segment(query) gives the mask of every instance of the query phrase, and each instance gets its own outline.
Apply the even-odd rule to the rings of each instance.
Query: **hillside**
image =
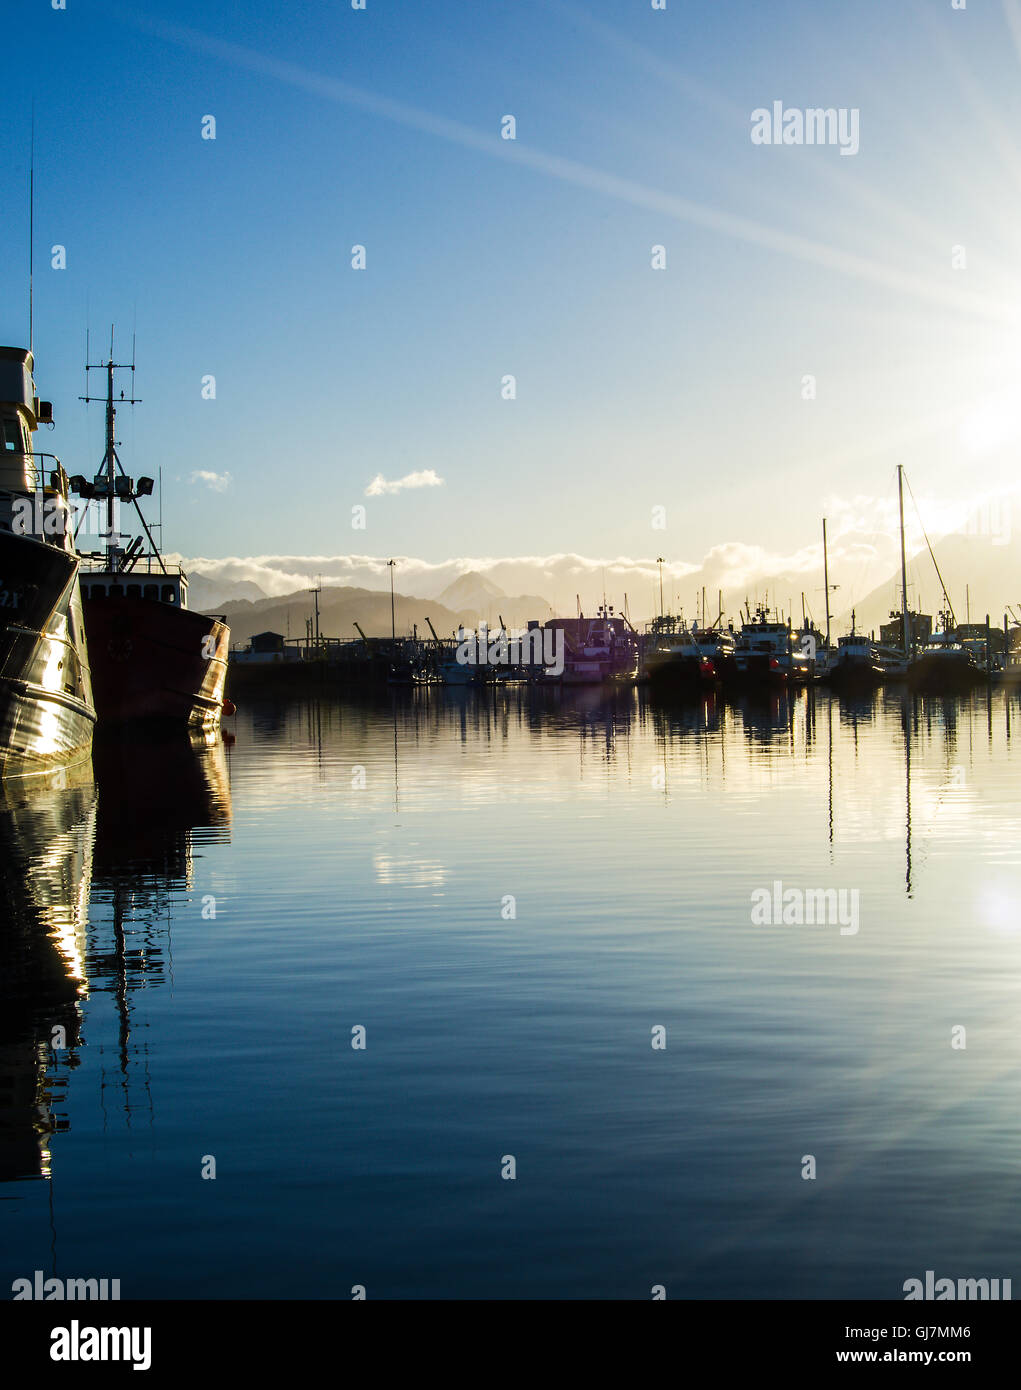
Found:
[[[958,621],[965,621],[968,589],[972,622],[982,622],[987,612],[994,626],[1001,625],[1007,603],[1017,606],[1021,596],[1021,537],[1014,537],[1006,526],[999,536],[952,534],[933,544],[933,549]],[[935,617],[943,605],[940,583],[928,551],[924,549],[908,561],[909,601],[912,607]],[[901,602],[901,577],[898,569],[888,579],[855,605],[856,624],[863,631],[877,631],[893,609],[899,610]],[[832,608],[840,615],[834,630],[839,634],[849,626],[850,612],[839,600],[839,590]]]
[[[453,610],[444,603],[397,594],[395,600],[397,635],[408,635],[416,624],[420,635],[429,637],[428,617],[441,637],[453,635],[459,625],[474,629],[481,618],[495,628],[501,615],[511,627],[525,627],[529,619],[545,620],[550,614],[550,607],[541,597],[496,598],[482,611],[472,605]],[[358,622],[369,637],[389,637],[391,630],[390,592],[350,587],[324,587],[319,596],[320,632],[325,637],[352,640],[358,638],[354,623]],[[273,631],[292,637],[304,637],[306,621],[314,612],[314,600],[306,589],[281,598],[266,598],[255,601],[242,600],[219,605],[230,625],[232,646],[246,645],[254,632]]]

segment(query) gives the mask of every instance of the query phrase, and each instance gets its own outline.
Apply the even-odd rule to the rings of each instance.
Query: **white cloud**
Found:
[[[189,483],[202,483],[210,489],[217,492],[225,492],[233,480],[231,472],[218,473],[206,470],[194,470],[189,476]]]
[[[438,476],[433,469],[409,473],[399,479],[391,481],[386,480],[382,474],[377,474],[365,489],[365,496],[377,496],[400,493],[402,490],[444,486],[444,480]]]
[[[577,594],[585,611],[594,610],[605,592],[608,602],[622,609],[625,595],[635,620],[651,616],[659,607],[659,569],[654,555],[670,552],[665,533],[647,557],[591,557],[571,552],[507,556],[463,555],[435,563],[413,556],[395,556],[397,592],[413,597],[432,600],[463,574],[475,571],[510,596],[530,595],[545,599],[560,613],[574,613]],[[824,608],[821,520],[818,535],[796,550],[778,551],[736,540],[714,546],[695,561],[673,558],[663,564],[663,596],[667,607],[694,613],[704,585],[708,610],[715,608],[717,590],[722,590],[725,612],[735,614],[747,596],[753,603],[768,589],[769,600],[800,617],[802,591],[809,608],[817,617]],[[828,495],[824,501],[828,524],[830,582],[839,586],[832,599],[834,611],[843,614],[900,572],[896,489],[891,497]],[[267,555],[225,558],[170,556],[190,572],[227,587],[243,579],[255,582],[269,597],[280,597],[308,587],[320,574],[325,585],[385,591],[389,588],[388,556],[350,555]],[[970,580],[973,610],[1001,611],[1005,543],[1010,539],[1010,496],[974,498],[979,543],[968,552],[968,576],[945,575],[956,597]],[[920,583],[931,610],[939,598],[932,570],[910,498],[905,497],[910,584]],[[940,508],[931,497],[918,498],[931,540],[963,531],[964,509]],[[993,532],[994,521],[1004,534]]]

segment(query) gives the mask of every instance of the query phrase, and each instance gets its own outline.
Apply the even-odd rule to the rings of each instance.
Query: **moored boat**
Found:
[[[34,359],[30,350],[0,347],[0,778],[42,774],[89,759],[96,718],[79,587],[80,560],[74,545],[66,474],[56,457],[32,450],[32,436],[40,423],[52,421],[50,404],[38,400],[33,379]]]
[[[638,647],[636,634],[622,614],[615,614],[612,606],[600,605],[596,617],[587,619],[582,615],[575,619],[554,618],[547,621],[545,628],[563,632],[564,650],[563,671],[558,677],[544,671],[542,679],[567,685],[596,684],[633,681],[637,675]]]
[[[152,493],[152,478],[133,479],[124,473],[114,443],[114,373],[120,366],[111,360],[96,366],[106,372],[106,450],[101,466],[92,483],[80,476],[71,479],[74,490],[87,501],[97,501],[107,509],[106,552],[87,557],[82,576],[83,607],[89,638],[96,706],[101,721],[162,720],[201,729],[215,729],[225,708],[231,708],[224,695],[230,634],[225,620],[188,609],[188,578],[180,566],[168,566],[157,547],[137,500]],[[144,534],[129,539],[115,528],[120,502],[134,505]]]
[[[712,688],[731,681],[736,673],[735,639],[732,631],[714,626],[706,628],[685,627],[676,619],[668,615],[656,619],[649,625],[642,664],[643,671],[650,684],[661,689],[697,689]]]
[[[885,678],[885,668],[875,643],[869,635],[855,631],[855,616],[852,609],[852,624],[850,633],[838,638],[837,647],[827,664],[826,678],[831,687],[839,690],[854,691],[876,688]]]
[[[935,632],[908,663],[907,678],[913,689],[934,693],[956,693],[970,690],[986,680],[986,672],[970,649],[957,640],[953,629]]]
[[[744,622],[736,644],[735,659],[737,677],[743,684],[756,685],[804,684],[813,677],[814,666],[810,656],[799,648],[795,648],[792,631],[789,623],[770,613],[766,606],[759,604],[754,617]]]

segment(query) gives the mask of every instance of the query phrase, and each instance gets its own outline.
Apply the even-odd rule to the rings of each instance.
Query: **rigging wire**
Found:
[[[905,470],[903,475],[908,486],[909,493],[917,515],[927,547],[940,583],[946,607],[950,618],[951,626],[956,627],[956,619],[951,601],[921,517],[920,511]]]

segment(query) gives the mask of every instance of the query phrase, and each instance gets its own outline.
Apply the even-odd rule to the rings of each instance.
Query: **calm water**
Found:
[[[7,802],[0,812],[4,917],[0,953],[0,1289],[26,1274],[119,1278],[126,1297],[348,1297],[360,1283],[372,1298],[645,1298],[661,1283],[670,1297],[901,1297],[904,1280],[925,1274],[1021,1278],[1021,923],[1018,916],[1021,705],[1016,694],[958,702],[883,694],[852,703],[805,695],[758,703],[657,706],[644,693],[543,695],[509,689],[489,694],[415,690],[360,704],[333,700],[249,704],[234,721],[234,745],[100,746],[94,781]],[[752,923],[753,892],[857,889],[857,927]],[[817,1178],[803,1179],[803,1156],[814,1155]]]

